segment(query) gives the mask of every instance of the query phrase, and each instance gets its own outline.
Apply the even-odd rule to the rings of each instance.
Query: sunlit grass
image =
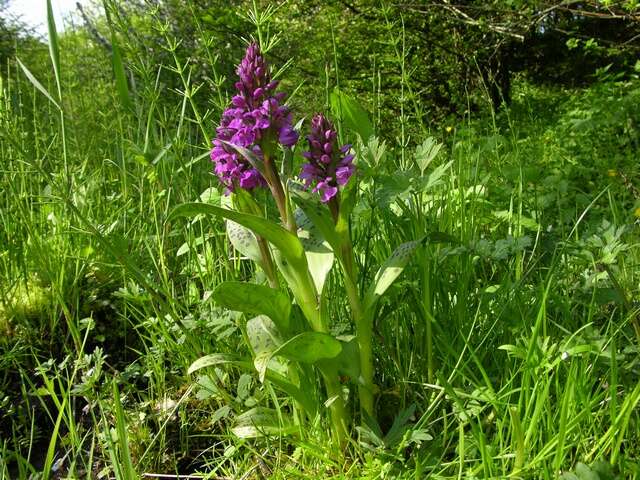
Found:
[[[396,245],[430,234],[433,239],[419,252],[379,306],[374,341],[379,425],[359,425],[346,449],[347,459],[340,463],[327,447],[329,435],[321,417],[288,435],[243,440],[232,433],[241,415],[255,406],[288,412],[287,397],[255,374],[220,367],[188,376],[187,367],[208,353],[248,353],[240,339],[241,316],[222,310],[211,299],[211,291],[224,280],[250,280],[256,272],[229,246],[221,221],[166,222],[168,213],[179,204],[198,200],[209,187],[217,187],[208,158],[208,138],[227,93],[198,90],[178,60],[167,66],[136,65],[141,80],[130,99],[121,70],[113,81],[106,53],[86,47],[101,78],[96,84],[80,84],[75,77],[77,39],[71,34],[60,39],[60,75],[49,77],[48,52],[19,52],[21,60],[52,98],[48,99],[14,62],[3,68],[0,101],[0,478],[24,478],[44,468],[56,468],[72,479],[99,475],[128,479],[145,472],[240,477],[250,471],[274,478],[554,478],[564,471],[581,471],[601,460],[622,478],[637,476],[640,444],[638,368],[639,269],[637,210],[637,129],[601,114],[616,96],[616,115],[628,115],[640,89],[605,78],[589,91],[562,94],[520,83],[511,110],[497,113],[495,118],[468,118],[431,135],[443,148],[423,170],[420,160],[428,134],[408,113],[401,118],[402,138],[383,138],[384,125],[375,123],[381,138],[357,146],[363,181],[352,227],[358,266],[370,278]],[[335,333],[345,333],[340,316],[348,307],[333,276],[328,284]],[[181,81],[183,92],[169,91],[154,79],[169,68]],[[214,97],[215,103],[198,102],[184,92]],[[561,105],[553,115],[538,109]]]

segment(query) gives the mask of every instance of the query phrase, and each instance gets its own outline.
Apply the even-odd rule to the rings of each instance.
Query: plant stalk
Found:
[[[332,435],[335,443],[341,451],[346,445],[349,436],[348,431],[349,417],[345,407],[345,403],[342,394],[342,388],[335,373],[330,375],[328,372],[323,372],[324,381],[327,393],[332,426]]]
[[[352,314],[356,329],[356,336],[359,350],[360,370],[360,377],[357,381],[361,412],[366,412],[369,416],[374,418],[374,395],[372,342],[373,332],[373,321],[372,314],[364,311],[355,281],[356,277],[356,266],[351,241],[347,240],[343,246],[341,263],[343,268],[345,289],[350,303]]]
[[[283,186],[276,168],[271,156],[264,153],[264,176],[271,191],[283,223],[289,231],[295,234],[297,230],[297,226],[284,190]]]
[[[267,242],[262,236],[256,235],[258,245],[262,259],[262,266],[268,281],[270,287],[276,289],[280,286],[279,285],[273,260]]]

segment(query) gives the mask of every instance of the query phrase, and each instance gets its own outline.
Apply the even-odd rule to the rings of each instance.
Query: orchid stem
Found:
[[[366,412],[369,416],[374,417],[374,394],[373,371],[372,338],[373,320],[369,312],[364,311],[355,281],[357,277],[356,266],[351,241],[347,240],[344,244],[341,253],[345,288],[350,304],[356,331],[356,336],[359,350],[360,368],[360,377],[357,381],[361,412]]]
[[[262,266],[268,281],[270,287],[275,289],[279,288],[279,284],[276,273],[275,268],[269,247],[267,241],[263,237],[256,235],[258,245],[262,259]]]
[[[264,176],[271,191],[283,223],[289,231],[295,234],[297,230],[297,226],[284,190],[283,186],[276,168],[270,156],[264,153]]]

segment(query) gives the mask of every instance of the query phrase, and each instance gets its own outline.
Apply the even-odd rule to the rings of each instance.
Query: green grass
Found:
[[[31,473],[53,467],[66,478],[134,478],[144,472],[189,473],[237,478],[248,472],[272,478],[551,478],[573,470],[584,479],[591,464],[605,478],[636,478],[640,472],[639,365],[640,326],[637,175],[639,81],[607,77],[585,91],[551,91],[520,82],[510,110],[460,121],[451,131],[430,132],[444,147],[420,177],[415,146],[426,138],[422,127],[403,114],[399,145],[389,138],[358,147],[361,195],[352,224],[358,265],[369,279],[397,244],[437,232],[380,304],[374,339],[378,391],[376,403],[380,426],[358,426],[343,461],[336,461],[323,418],[281,437],[239,438],[233,433],[251,407],[272,408],[279,414],[291,410],[290,400],[256,374],[219,368],[187,375],[188,365],[205,354],[245,352],[239,315],[219,309],[209,296],[221,281],[250,279],[255,273],[229,246],[221,221],[166,222],[168,214],[176,205],[197,200],[206,189],[217,186],[208,158],[208,139],[226,92],[208,92],[190,83],[190,72],[177,61],[157,68],[171,69],[183,85],[182,93],[170,91],[155,81],[157,70],[140,71],[136,94],[129,97],[116,49],[111,60],[96,48],[84,47],[85,60],[77,56],[83,34],[68,34],[52,47],[56,76],[46,77],[46,52],[25,52],[22,62],[51,97],[49,101],[14,62],[4,68],[0,93],[0,454],[0,478],[28,478]],[[334,331],[343,331],[347,300],[329,293]],[[79,75],[89,72],[97,80],[89,84]],[[339,293],[336,277],[326,287]]]

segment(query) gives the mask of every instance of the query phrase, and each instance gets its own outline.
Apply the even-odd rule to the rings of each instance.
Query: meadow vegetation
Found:
[[[638,7],[633,2],[566,2],[573,10],[538,19],[547,2],[486,2],[496,9],[463,10],[458,23],[427,10],[381,2],[121,2],[110,0],[85,7],[75,26],[59,33],[51,22],[46,42],[2,23],[0,89],[0,479],[97,478],[133,479],[160,473],[169,478],[347,478],[450,479],[470,478],[619,479],[640,477],[640,63],[637,59]],[[356,173],[341,191],[345,216],[314,216],[310,204],[324,206],[317,195],[286,197],[300,229],[292,228],[267,189],[229,194],[214,173],[209,154],[219,121],[233,94],[237,68],[250,41],[259,45],[287,97],[301,141],[293,151],[281,147],[292,181],[300,168],[313,114],[324,113],[336,127],[339,144],[350,144]],[[280,256],[290,254],[274,233],[281,214],[288,234],[301,236],[307,251],[318,241],[334,259],[316,296],[323,316],[318,328],[306,324],[311,314]],[[372,285],[381,287],[370,305],[373,381],[363,397],[357,324],[357,296]],[[261,256],[245,250],[222,216],[259,231],[279,267],[270,272]],[[248,306],[229,299],[241,283],[281,288],[274,303]],[[547,38],[538,26],[532,39],[516,28],[532,18],[567,35]],[[617,27],[594,33],[592,13],[623,17]],[[257,317],[276,345],[269,350],[252,336]],[[341,353],[310,355],[320,334]],[[551,46],[563,52],[554,65],[534,62]],[[384,264],[397,247],[413,241],[398,263]],[[333,410],[341,401],[347,420],[341,433]],[[282,345],[291,338],[308,342],[285,355]],[[380,286],[380,265],[394,269],[393,279]],[[512,54],[521,34],[530,49]],[[250,209],[255,220],[223,212]],[[276,319],[285,310],[289,333]],[[601,3],[609,10],[589,9]]]

